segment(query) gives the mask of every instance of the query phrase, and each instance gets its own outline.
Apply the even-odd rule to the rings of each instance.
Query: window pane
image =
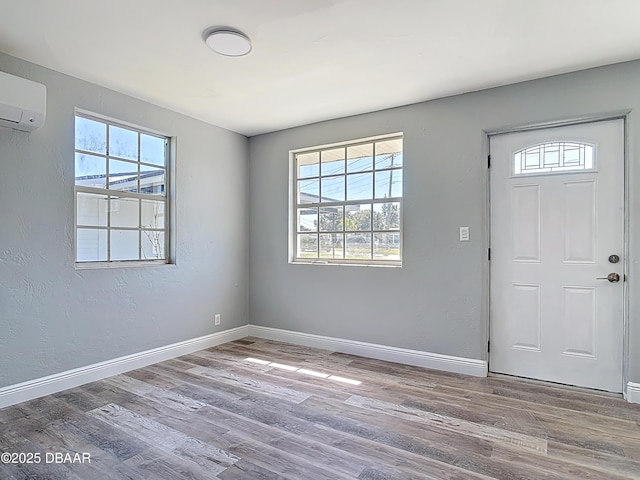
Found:
[[[313,232],[317,231],[318,221],[318,208],[314,207],[312,208],[308,208],[298,209],[298,216],[297,227],[298,231],[303,232]]]
[[[125,198],[111,197],[109,202],[110,218],[110,225],[113,227],[133,227],[137,228],[139,225],[139,199]]]
[[[400,260],[400,233],[374,233],[374,242],[373,251],[374,259],[381,260]]]
[[[302,178],[309,177],[319,176],[319,152],[310,152],[312,153],[297,154],[296,156],[298,172],[298,178]]]
[[[585,168],[588,169],[592,169],[593,167],[593,147],[589,145],[584,145],[585,151]]]
[[[360,231],[371,230],[371,207],[370,203],[365,205],[349,205],[345,206],[345,231]]]
[[[533,146],[515,153],[513,157],[513,171],[514,175],[566,173],[573,171],[589,170],[594,168],[593,146],[586,144],[559,142],[550,143]]]
[[[104,157],[75,153],[75,185],[82,186],[87,186],[97,188],[106,188],[106,160]]]
[[[321,201],[324,202],[330,202],[345,201],[345,187],[344,183],[345,181],[344,176],[340,176],[336,177],[322,178],[321,180],[322,184],[321,191],[322,196]]]
[[[107,260],[107,230],[87,229],[82,228],[77,230],[76,258],[78,262],[105,261]]]
[[[142,214],[141,225],[144,228],[152,228],[165,229],[165,201],[155,201],[142,199],[141,210]]]
[[[347,200],[364,200],[373,198],[373,173],[366,173],[364,174],[353,174],[347,176]]]
[[[312,180],[308,180],[298,181],[298,204],[314,203],[318,203],[319,199],[319,179],[314,179]]]
[[[320,231],[343,231],[343,211],[344,207],[340,206],[336,206],[334,207],[324,207],[320,208],[320,220],[319,218]]]
[[[140,161],[161,166],[165,166],[165,139],[145,134],[140,134]]]
[[[565,145],[564,152],[564,165],[567,166],[576,165],[580,165],[580,150],[579,146],[575,145]]]
[[[343,174],[345,170],[345,148],[338,148],[321,152],[322,170],[322,175]]]
[[[141,173],[140,174],[140,193],[163,195],[167,194],[166,193],[165,181],[166,175],[166,170],[162,168],[152,167],[140,164]]]
[[[76,116],[75,123],[75,147],[76,149],[99,153],[106,154],[106,125],[103,123],[81,117]]]
[[[107,196],[83,193],[77,193],[76,219],[78,225],[95,226],[107,226]]]
[[[109,125],[109,155],[135,160],[138,160],[138,136],[137,132],[112,125]]]
[[[376,172],[375,177],[375,198],[380,199],[380,198],[401,197],[402,195],[402,170],[391,170],[379,172]]]
[[[298,241],[297,256],[301,258],[317,258],[318,238],[317,234],[301,234],[297,236]]]
[[[375,143],[375,168],[378,169],[402,166],[403,164],[402,139],[384,141]]]
[[[559,147],[557,144],[553,144],[547,148],[544,149],[544,153],[543,166],[548,167],[559,166],[560,162],[559,151]]]
[[[359,145],[347,148],[347,173],[354,173],[368,171],[373,169],[373,144],[365,144],[363,145]]]
[[[109,189],[132,192],[137,192],[138,164],[110,159],[109,162]]]
[[[371,259],[371,233],[366,234],[364,233],[355,233],[350,234],[345,234],[346,243],[345,250],[345,259]]]
[[[165,236],[164,232],[156,231],[143,231],[141,232],[142,248],[142,260],[165,259]]]
[[[391,202],[389,203],[384,203],[374,204],[374,230],[398,230],[400,227],[400,202]]]
[[[139,260],[139,231],[121,230],[110,230],[110,260]]]
[[[525,169],[530,169],[539,168],[540,166],[540,161],[539,152],[540,151],[536,150],[535,151],[525,152]]]
[[[335,233],[331,234],[320,234],[320,258],[341,259],[343,258],[343,234],[338,234]]]

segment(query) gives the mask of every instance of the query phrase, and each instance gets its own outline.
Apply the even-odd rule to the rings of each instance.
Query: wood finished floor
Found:
[[[71,479],[94,480],[127,479],[313,480],[502,479],[640,479],[640,405],[630,405],[620,398],[498,378],[473,378],[270,341],[248,338],[0,410],[0,450],[7,452],[40,452],[44,460],[46,452],[75,452],[91,454],[91,464],[62,464],[0,465],[0,479]]]

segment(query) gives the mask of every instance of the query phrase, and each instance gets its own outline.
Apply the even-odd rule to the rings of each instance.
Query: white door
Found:
[[[491,165],[490,172],[491,200],[490,371],[614,392],[622,392],[623,331],[624,165],[624,124],[621,119],[492,136],[490,140]]]

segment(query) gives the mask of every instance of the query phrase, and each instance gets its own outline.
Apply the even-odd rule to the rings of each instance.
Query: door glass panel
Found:
[[[593,170],[595,165],[594,152],[594,147],[590,144],[567,142],[551,142],[549,143],[535,145],[516,152],[513,157],[512,169],[513,175],[521,175],[542,174],[575,172]]]

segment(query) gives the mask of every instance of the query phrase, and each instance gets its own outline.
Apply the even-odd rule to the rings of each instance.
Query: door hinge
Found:
[[[489,169],[491,166],[491,155],[488,155],[487,160],[487,164]]]
[[[491,258],[491,250],[492,249],[488,248],[488,259],[490,262]]]
[[[489,339],[487,349],[489,353],[490,351],[490,341]]]

